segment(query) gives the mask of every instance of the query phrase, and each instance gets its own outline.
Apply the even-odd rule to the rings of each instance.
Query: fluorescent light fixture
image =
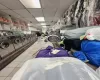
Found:
[[[41,26],[44,28],[46,28],[46,26]]]
[[[41,0],[20,0],[21,3],[27,8],[41,8],[40,1]]]
[[[45,21],[44,17],[36,17],[36,20],[40,22],[43,21]]]
[[[47,24],[45,23],[41,23],[41,25],[45,26]]]

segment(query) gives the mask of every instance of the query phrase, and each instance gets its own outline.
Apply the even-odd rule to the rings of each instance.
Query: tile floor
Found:
[[[53,45],[50,43],[44,43],[44,41],[37,40],[39,41],[36,42],[29,48],[18,57],[7,66],[2,70],[0,72],[0,80],[11,80],[11,79],[13,76],[21,67],[26,61],[35,57],[35,53],[39,52],[37,51],[44,47],[47,47],[49,45]]]

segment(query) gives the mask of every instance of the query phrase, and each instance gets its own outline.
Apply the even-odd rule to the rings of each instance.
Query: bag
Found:
[[[100,67],[96,70],[97,74],[99,74],[100,77]]]
[[[80,39],[80,36],[84,35],[88,29],[95,28],[96,26],[91,27],[93,26],[89,27],[87,27],[79,28],[71,30],[66,30],[64,33],[65,37],[69,39]]]
[[[81,61],[77,59],[69,57],[64,58],[64,57],[62,58],[42,58],[32,59],[26,62],[22,67],[14,76],[11,80],[100,80],[100,78],[98,74],[92,69],[84,63]]]
[[[45,58],[50,57],[68,57],[69,56],[67,51],[62,48],[57,48],[53,49],[53,47],[49,46],[45,49],[41,50],[40,50],[36,57],[36,58],[45,57]]]
[[[100,66],[100,41],[90,41],[86,40],[82,42],[81,47],[82,50],[86,55],[91,64],[92,64],[98,67]]]
[[[98,27],[99,28],[94,28],[87,30],[86,34],[85,35],[88,40],[100,40],[100,28]]]
[[[71,48],[77,50],[81,50],[81,40],[79,39],[64,39],[64,43],[65,47],[66,50],[70,51]]]
[[[99,74],[100,77],[100,67],[96,70],[97,74]]]

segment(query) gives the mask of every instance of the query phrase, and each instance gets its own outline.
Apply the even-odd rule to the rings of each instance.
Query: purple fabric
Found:
[[[66,50],[64,49],[60,47],[61,48],[56,48],[54,49],[61,50]]]
[[[48,46],[46,49],[50,50],[54,48],[52,46]]]
[[[56,54],[52,54],[52,49],[54,48],[51,48],[51,50],[49,45],[46,49],[40,50],[36,57],[37,58],[41,57],[45,58],[52,57],[68,57],[69,56],[67,51],[62,48],[56,48],[57,50],[61,50]]]

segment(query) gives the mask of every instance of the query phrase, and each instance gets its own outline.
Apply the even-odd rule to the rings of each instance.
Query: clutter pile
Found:
[[[72,30],[75,31],[79,34],[78,32],[82,33],[85,32],[83,36],[83,34],[80,34],[80,38],[79,39],[79,35],[76,34],[77,38],[76,36],[75,38],[70,35],[72,37],[67,36],[69,35],[65,35],[66,37],[67,38],[63,40],[63,44],[65,45],[65,49],[71,52],[72,55],[77,58],[85,62],[88,62],[93,65],[97,67],[99,67],[100,65],[100,28],[98,27],[93,28],[95,27],[93,27],[87,30],[83,28],[81,29],[86,30],[82,32],[77,30],[80,30],[78,29]],[[70,34],[75,33],[75,32],[71,32],[73,33],[68,33]]]
[[[99,42],[100,38],[99,34],[100,32],[100,28],[98,27],[94,27],[96,26],[90,28],[90,27],[76,29],[71,31],[67,31],[68,32],[64,34],[66,34],[65,37],[66,37],[63,41],[63,43],[61,40],[61,43],[65,44],[64,45],[63,49],[62,46],[57,48],[49,46],[44,49],[40,50],[37,55],[36,58],[45,57],[45,58],[52,57],[74,57],[79,59],[85,62],[88,62],[93,65],[97,67],[99,67],[100,65],[100,49],[99,51],[100,45],[100,40]],[[55,36],[51,35],[48,38],[48,40],[52,42],[52,43],[56,42],[56,43],[60,41],[60,38],[54,35]],[[71,36],[71,34],[72,34],[74,33],[74,36]],[[68,53],[70,52],[72,55],[72,56]],[[79,34],[81,35],[77,35],[77,33]],[[70,33],[70,38],[69,36]],[[73,32],[74,30],[75,32]],[[69,34],[67,33],[69,32]],[[81,37],[81,41],[80,39]],[[82,31],[84,32],[81,32]]]
[[[87,28],[82,28],[76,29],[72,31],[69,31],[69,34],[72,34],[73,32],[74,31],[79,34],[80,34],[80,36],[76,34],[77,35],[73,34],[77,37],[74,37],[70,35],[70,38],[68,34],[64,36],[66,37],[63,41],[63,42],[61,40],[61,44],[62,42],[64,46],[64,47],[61,46],[57,48],[49,46],[44,49],[40,50],[37,55],[36,58],[41,58],[56,57],[74,57],[83,61],[83,62],[87,62],[97,67],[99,67],[100,65],[100,34],[99,36],[100,32],[100,28],[98,27],[94,27],[96,28],[92,27],[93,28],[86,27]],[[55,36],[51,35],[50,36],[49,38],[48,36],[48,40],[54,43],[55,41],[56,43],[60,41],[59,37],[57,37],[54,35]],[[83,32],[82,32],[78,30],[83,30]],[[83,34],[84,32],[84,36]],[[87,29],[89,30],[86,30]]]
[[[84,37],[82,33],[79,38],[68,38],[68,37],[64,39],[60,43],[62,44],[63,42],[64,47],[61,46],[55,47],[54,46],[47,44],[53,42],[59,43],[59,37],[55,36],[55,34],[53,37],[53,35],[49,37],[43,38],[38,39],[39,44],[43,47],[44,46],[46,47],[41,49],[40,49],[36,56],[36,58],[31,60],[27,61],[20,70],[16,73],[12,79],[13,80],[52,80],[64,80],[62,79],[69,80],[81,80],[79,79],[86,80],[100,80],[100,68],[98,68],[95,72],[90,66],[89,68],[90,64],[91,64],[97,67],[99,67],[100,65],[100,49],[99,51],[100,46],[100,42],[98,37],[95,37],[99,32],[97,34],[90,31],[90,29],[84,33]],[[87,32],[89,31],[92,33],[88,33],[94,37],[91,39],[87,38]],[[40,44],[40,42],[41,41],[45,44]],[[89,66],[84,63],[85,62],[89,64]],[[49,41],[47,41],[45,43],[45,39]],[[56,39],[52,39],[55,38],[56,37]],[[81,36],[81,41],[80,39]],[[98,29],[100,29],[99,27]],[[96,28],[95,29],[96,31]],[[46,39],[47,38],[49,39]]]

